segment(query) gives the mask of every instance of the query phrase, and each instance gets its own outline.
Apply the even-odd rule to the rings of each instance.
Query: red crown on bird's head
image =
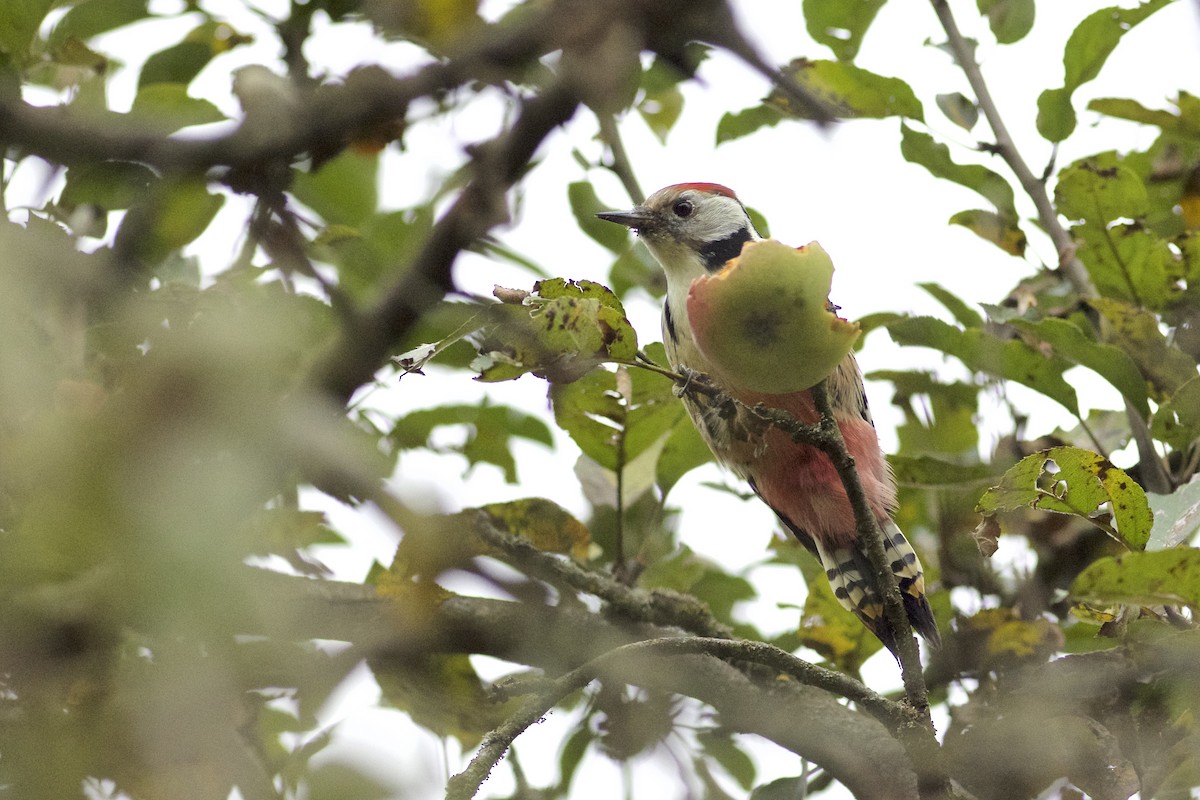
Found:
[[[727,197],[737,200],[736,194],[726,186],[714,183],[700,182],[690,182],[677,184],[667,188],[681,192],[689,189]]]

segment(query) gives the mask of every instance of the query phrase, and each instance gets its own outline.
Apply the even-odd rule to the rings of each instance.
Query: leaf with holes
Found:
[[[830,48],[838,59],[852,62],[858,52],[863,37],[880,9],[884,4],[884,0],[857,0],[853,3],[842,0],[803,0],[803,15],[808,33],[815,41]]]
[[[1098,454],[1078,448],[1062,446],[1049,449],[1024,458],[1006,472],[999,484],[985,492],[977,504],[976,511],[988,516],[1024,508],[1031,508],[1077,516],[1097,525],[1133,550],[1141,550],[1146,546],[1153,523],[1153,517],[1144,491],[1129,475]],[[1116,530],[1097,517],[1106,509],[1112,515]]]
[[[598,365],[607,361],[629,362],[638,350],[636,335],[618,299],[608,288],[591,281],[573,281],[557,278],[540,281],[534,285],[534,292],[520,304],[504,303],[486,307],[490,320],[480,332],[479,346],[480,354],[473,365],[480,373],[478,379],[487,382],[510,380],[530,372],[554,383],[567,383],[577,380]]]

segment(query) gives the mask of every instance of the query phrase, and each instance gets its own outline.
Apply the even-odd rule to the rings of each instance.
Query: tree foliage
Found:
[[[979,0],[972,27],[991,39],[967,40],[945,0],[932,0],[930,43],[947,53],[944,85],[920,86],[898,62],[887,76],[855,62],[888,39],[874,22],[884,3],[804,0],[811,50],[774,69],[723,2],[528,0],[488,18],[474,1],[297,0],[246,32],[201,1],[165,11],[147,0],[9,0],[0,20],[0,127],[6,219],[0,227],[0,789],[11,796],[260,797],[385,796],[408,786],[325,753],[335,734],[318,712],[360,663],[368,664],[385,704],[466,753],[445,794],[470,798],[506,753],[515,797],[588,796],[575,779],[586,764],[606,760],[633,769],[651,756],[674,758],[686,796],[796,797],[838,783],[858,798],[1071,796],[1187,798],[1200,784],[1197,742],[1200,570],[1194,541],[1200,461],[1200,100],[1182,89],[1162,108],[1120,96],[1091,99],[1089,115],[1131,121],[1153,133],[1144,150],[1106,150],[1035,170],[1010,134],[975,53],[1023,47],[1036,22],[1034,0]],[[922,284],[945,314],[884,313],[860,320],[868,336],[941,353],[960,371],[877,371],[902,417],[893,465],[903,490],[897,520],[921,549],[945,645],[919,665],[911,636],[902,643],[903,697],[866,685],[861,667],[880,647],[834,600],[813,559],[782,537],[760,559],[809,584],[786,633],[763,630],[741,610],[760,593],[748,576],[697,555],[677,523],[675,486],[710,457],[676,395],[712,389],[702,375],[673,375],[653,330],[634,330],[622,300],[661,296],[665,285],[646,252],[619,228],[598,223],[598,176],[615,176],[634,204],[643,194],[621,132],[636,119],[666,143],[705,57],[728,52],[773,81],[766,98],[728,111],[711,133],[715,145],[807,126],[894,125],[898,156],[979,199],[949,219],[1009,256],[1022,276],[1009,294],[977,307],[935,283]],[[1048,151],[1076,135],[1081,102],[1074,97],[1147,17],[1186,12],[1181,3],[1153,1],[1083,15],[1062,45],[1064,73],[1026,110]],[[504,240],[529,176],[556,182],[580,229],[612,258],[606,285],[539,265]],[[454,453],[520,487],[526,498],[432,515],[389,487],[414,478],[410,453]],[[462,153],[455,169],[399,207],[383,198],[382,175],[420,175],[419,131],[484,112],[495,133]],[[380,513],[401,536],[396,554],[357,583],[334,579],[317,554],[354,540],[354,527],[315,509],[331,502]],[[567,436],[582,454],[575,469],[590,511],[581,521],[520,469],[524,446],[561,446]],[[322,70],[308,45],[365,23],[410,66]],[[545,382],[550,410],[424,396],[433,373],[450,383]],[[760,419],[820,445],[852,489],[854,469],[829,418],[811,428],[765,411]],[[1026,411],[1004,394],[1017,383],[1077,420],[1073,430],[1029,430]],[[555,754],[522,751],[518,736],[549,713],[572,721]],[[504,264],[526,281],[481,298],[463,290],[465,269]],[[1113,408],[1087,411],[1075,379],[1085,369],[1114,389]],[[278,62],[229,70],[230,57],[260,37],[278,44]],[[793,775],[764,775],[761,740],[797,754]],[[547,176],[541,153],[574,146],[578,173]],[[144,60],[110,48],[143,30],[184,32],[137,39]],[[1029,552],[1029,570],[992,557],[1005,541]],[[509,663],[505,678],[485,681],[477,655]],[[569,121],[600,144],[586,147],[556,133]],[[206,74],[230,80],[220,98],[196,90]],[[521,765],[554,761],[550,781],[529,780]],[[870,515],[859,513],[860,534],[884,554]],[[372,399],[398,392],[410,413]],[[1012,413],[983,420],[999,396]],[[456,589],[465,573],[487,591]],[[198,241],[226,257],[201,261]]]

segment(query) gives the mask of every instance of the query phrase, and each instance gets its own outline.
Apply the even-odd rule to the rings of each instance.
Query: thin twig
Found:
[[[963,71],[994,134],[995,142],[988,150],[997,153],[1010,167],[1024,190],[1036,206],[1039,222],[1050,237],[1057,251],[1061,268],[1078,293],[1084,297],[1096,297],[1096,291],[1083,264],[1075,255],[1075,244],[1061,223],[1056,210],[1047,193],[1044,183],[1034,174],[1020,154],[991,95],[970,47],[959,30],[947,0],[931,0],[936,14],[947,35],[949,44],[957,62]]]
[[[633,171],[632,164],[624,147],[619,128],[613,115],[608,113],[598,113],[597,118],[602,140],[608,145],[612,158],[611,163],[607,166],[620,180],[630,198],[635,205],[641,204],[646,199]]]
[[[963,71],[994,134],[995,143],[986,149],[998,154],[1009,166],[1036,207],[1039,221],[1056,248],[1062,271],[1080,296],[1085,299],[1094,298],[1098,294],[1083,263],[1076,255],[1076,246],[1070,234],[1061,223],[1056,209],[1047,192],[1044,180],[1035,176],[1019,153],[987,86],[978,63],[957,25],[947,0],[930,0],[945,32],[957,62]],[[1145,488],[1153,492],[1166,493],[1172,491],[1171,482],[1154,448],[1143,418],[1135,408],[1127,402],[1126,409],[1142,465]]]

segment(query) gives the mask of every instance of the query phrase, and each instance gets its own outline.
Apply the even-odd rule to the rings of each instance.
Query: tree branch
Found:
[[[572,687],[599,678],[692,697],[717,709],[726,728],[763,737],[822,766],[860,798],[916,798],[916,782],[911,761],[889,730],[907,725],[913,714],[848,677],[806,663],[767,644],[722,639],[681,637],[678,630],[600,614],[580,608],[455,596],[421,607],[382,595],[372,586],[290,577],[254,569],[255,604],[239,629],[245,633],[266,633],[281,638],[344,640],[352,642],[356,651],[376,664],[397,663],[401,669],[415,658],[434,653],[479,653],[564,675],[528,703],[519,720],[496,735],[510,740],[548,711]],[[717,658],[765,665],[770,671],[748,673]],[[830,692],[847,696],[877,719],[843,705]],[[794,680],[779,681],[780,673]],[[544,707],[535,717],[536,703]]]
[[[573,562],[538,550],[526,539],[498,530],[486,514],[482,513],[476,518],[474,531],[484,542],[501,551],[512,564],[534,575],[541,575],[602,599],[615,611],[627,618],[652,624],[674,626],[701,636],[727,639],[732,637],[732,630],[712,616],[707,606],[692,596],[664,590],[649,591],[632,588],[604,574],[582,568]]]
[[[0,103],[0,143],[59,164],[93,161],[130,161],[145,164],[163,173],[198,173],[221,167],[237,172],[256,173],[264,165],[283,161],[289,163],[305,154],[333,155],[359,134],[404,117],[410,101],[444,92],[493,72],[498,65],[522,64],[546,54],[553,47],[546,22],[549,11],[532,13],[527,23],[487,34],[475,46],[451,59],[431,63],[409,76],[396,78],[379,69],[362,69],[352,73],[342,85],[329,85],[304,94],[285,118],[274,118],[268,130],[253,124],[243,124],[229,134],[199,139],[178,138],[153,132],[115,112],[79,112],[69,107],[39,107],[11,99]]]
[[[809,685],[814,681],[856,685],[867,693],[857,693],[864,703],[895,724],[897,707],[849,678],[795,659],[782,651],[760,643],[714,639],[669,638],[637,642],[612,650],[556,679],[550,687],[531,698],[522,709],[488,734],[465,770],[451,778],[447,786],[446,800],[470,800],[519,735],[546,715],[557,703],[597,679],[613,679],[695,697],[716,707],[726,726],[741,730],[747,718],[739,707],[752,698],[755,706],[762,706],[763,688],[727,667],[681,657],[703,655],[741,660],[762,660]],[[860,797],[905,797],[900,775],[893,775],[893,781],[878,782],[878,770],[864,770],[863,756],[874,758],[883,754],[878,747],[865,748],[860,741],[847,752],[838,746],[812,758]],[[796,730],[790,708],[796,698],[785,692],[769,692],[773,708],[756,707],[752,715],[756,732],[763,732],[763,723],[783,725],[788,731]],[[814,742],[800,743],[793,734],[769,735],[770,739],[803,755]],[[662,656],[674,656],[671,669],[663,670],[657,660]],[[719,680],[702,681],[697,678],[702,669]],[[915,796],[915,785],[910,784],[908,796]],[[658,680],[647,681],[647,676],[659,676]],[[719,687],[715,697],[709,690]],[[670,675],[666,682],[660,677]]]

